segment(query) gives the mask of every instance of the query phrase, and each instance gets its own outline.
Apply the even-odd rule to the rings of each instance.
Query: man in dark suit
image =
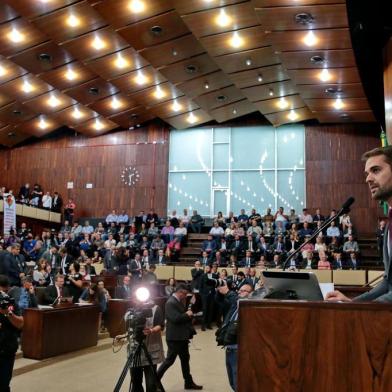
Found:
[[[202,331],[207,330],[205,328],[212,329],[211,325],[212,319],[213,321],[214,306],[215,290],[214,286],[209,285],[208,282],[209,279],[218,279],[219,275],[213,272],[210,265],[205,265],[204,273],[201,278],[199,291],[202,302],[202,310],[203,314],[202,323]]]
[[[191,286],[192,292],[197,293],[198,293],[200,289],[201,279],[204,273],[203,269],[202,268],[201,263],[198,259],[194,264],[194,268],[191,269],[191,273],[192,279]]]
[[[238,258],[242,253],[243,251],[243,246],[242,241],[239,235],[236,235],[230,247],[230,252]]]
[[[59,271],[60,273],[61,257],[58,251],[58,247],[54,245],[52,245],[49,250],[45,252],[42,256],[43,259],[45,259],[52,269],[52,274],[56,275]]]
[[[176,287],[175,293],[167,300],[165,307],[166,327],[166,337],[168,349],[166,358],[157,371],[158,378],[161,379],[170,366],[175,362],[177,355],[180,357],[182,372],[185,384],[184,388],[188,390],[200,390],[204,387],[195,384],[191,375],[189,362],[190,358],[189,349],[189,341],[195,333],[192,323],[193,312],[186,309],[186,300],[189,289],[187,285],[181,284]]]
[[[2,255],[2,262],[0,266],[0,273],[5,275],[9,277],[10,286],[21,286],[21,278],[25,276],[27,269],[24,256],[20,254],[20,244],[14,243],[11,247],[11,251],[6,253]]]
[[[383,248],[383,260],[385,268],[384,276],[380,283],[371,290],[353,299],[353,301],[372,301],[392,303],[392,272],[391,268],[392,264],[392,180],[392,146],[388,146],[374,149],[363,154],[362,160],[366,161],[365,166],[366,183],[369,185],[371,195],[374,200],[383,201],[387,202],[389,206],[389,222],[385,232]],[[352,300],[337,290],[326,294],[326,299],[330,301],[343,301],[348,302]]]
[[[131,281],[130,277],[126,275],[123,278],[122,284],[116,287],[115,290],[115,298],[118,299],[130,299],[132,293],[131,288]]]
[[[255,265],[255,261],[250,250],[247,250],[245,256],[245,258],[241,260],[240,265],[240,266],[245,267],[252,267]]]
[[[140,255],[138,252],[135,256],[135,258],[131,261],[130,266],[130,271],[132,275],[132,277],[134,281],[139,280],[141,280],[142,276],[143,265],[141,259]]]
[[[67,275],[69,271],[69,267],[72,262],[73,262],[73,258],[72,256],[68,254],[67,248],[64,247],[59,250],[60,260],[60,268],[59,273],[63,275]]]
[[[52,208],[51,206],[52,211],[59,213],[61,213],[61,209],[63,204],[63,200],[62,199],[58,192],[54,192],[54,195],[52,201]]]
[[[154,260],[154,263],[160,265],[165,265],[169,262],[168,258],[164,255],[164,253],[163,249],[159,249],[158,252],[157,256]]]
[[[64,287],[65,279],[63,275],[57,275],[55,278],[55,284],[51,286],[49,286],[45,289],[44,298],[43,296],[44,300],[45,303],[50,305],[60,301],[62,297],[63,298],[69,297],[71,296],[67,287]]]

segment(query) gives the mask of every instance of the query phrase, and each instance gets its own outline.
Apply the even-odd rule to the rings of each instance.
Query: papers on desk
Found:
[[[49,305],[38,305],[38,309],[53,309],[53,306]]]
[[[319,283],[320,288],[324,299],[326,298],[326,294],[330,292],[334,291],[334,284],[332,283]]]

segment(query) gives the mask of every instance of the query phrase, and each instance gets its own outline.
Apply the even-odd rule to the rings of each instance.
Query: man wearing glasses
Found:
[[[237,299],[247,299],[253,290],[253,286],[247,283],[238,288],[237,296],[231,296],[227,297],[232,303],[232,305],[229,311],[226,315],[220,331],[222,331],[223,344],[226,350],[226,367],[230,385],[233,391],[237,391],[237,370],[238,348],[237,338],[238,318],[238,314],[239,308]],[[230,290],[226,285],[218,288],[219,292],[226,297]]]

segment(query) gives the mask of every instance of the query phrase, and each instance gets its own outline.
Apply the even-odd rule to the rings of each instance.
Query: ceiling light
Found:
[[[303,39],[304,44],[310,47],[316,45],[317,41],[318,43],[318,39],[315,35],[312,30],[309,30],[308,32]]]
[[[291,121],[295,121],[299,117],[297,113],[293,110],[291,110],[287,116],[287,118]]]
[[[234,107],[232,111],[233,115],[236,115],[237,113],[237,109],[235,108]]]
[[[97,36],[96,36],[92,42],[92,44],[91,44],[96,50],[100,50],[104,48],[106,45],[106,43],[101,39]]]
[[[205,89],[209,89],[209,87],[210,87],[208,82],[205,82],[204,87]]]
[[[162,90],[160,86],[156,86],[156,88],[153,94],[157,99],[161,99],[166,96],[166,95],[165,91]]]
[[[282,97],[277,104],[280,109],[285,109],[289,106],[289,102],[283,97]]]
[[[25,39],[25,35],[21,33],[15,28],[13,28],[7,35],[10,40],[15,43],[17,43],[21,42]]]
[[[53,108],[58,106],[62,103],[61,102],[55,95],[51,95],[51,97],[47,100],[47,104],[52,107],[53,107]]]
[[[262,82],[263,80],[263,78],[261,74],[258,74],[257,80],[258,82]]]
[[[80,19],[75,16],[76,15],[70,14],[66,21],[67,25],[74,28],[80,25]]]
[[[72,81],[76,79],[78,75],[76,75],[78,74],[71,69],[68,69],[64,76],[70,81]]]
[[[132,12],[137,13],[143,12],[145,9],[145,5],[143,1],[141,0],[131,0],[129,4],[129,8]]]
[[[239,35],[237,31],[235,31],[232,36],[229,42],[230,42],[230,45],[235,48],[241,47],[243,45],[244,41]]]
[[[71,115],[72,115],[73,118],[78,119],[82,118],[85,115],[77,108],[79,107],[75,107]]]
[[[271,87],[269,90],[269,96],[272,96],[270,97],[274,96],[274,91]]]
[[[47,128],[49,125],[45,120],[43,117],[41,117],[38,124],[38,127],[43,130]]]
[[[116,98],[118,97],[113,97],[112,101],[111,101],[110,105],[112,108],[112,109],[116,110],[122,107],[123,105],[123,103],[121,101]]]
[[[176,101],[178,100],[174,100],[172,105],[171,106],[171,107],[174,112],[177,112],[181,110],[182,109],[182,105],[181,105]]]
[[[178,54],[177,50],[175,49],[172,50],[172,55],[175,56],[179,55]]]
[[[247,66],[251,66],[252,62],[252,60],[250,59],[246,59],[245,63],[246,63]]]
[[[0,66],[0,77],[4,77],[2,76],[6,75],[7,72],[5,68],[1,65]]]
[[[232,19],[231,17],[227,15],[224,9],[225,8],[222,8],[219,14],[215,19],[216,24],[222,27],[226,27],[227,26],[231,23]]]
[[[142,71],[138,71],[137,74],[137,75],[134,79],[134,80],[138,85],[142,85],[146,83],[147,82],[147,78],[143,73]]]
[[[122,69],[128,67],[129,63],[126,59],[125,60],[121,54],[122,53],[118,53],[115,61],[114,62],[115,66],[120,69]]]
[[[95,130],[99,131],[103,129],[104,128],[104,124],[98,119],[96,119],[94,124],[93,126]]]
[[[341,110],[345,105],[341,98],[339,97],[338,97],[333,104],[333,107],[337,110]]]
[[[193,124],[197,122],[198,120],[198,119],[193,113],[192,111],[188,116],[186,120],[188,123]]]
[[[23,92],[28,93],[32,92],[34,89],[33,85],[32,85],[26,80],[25,80],[21,88]]]
[[[332,77],[332,76],[329,72],[327,68],[325,68],[320,72],[319,77],[319,78],[322,82],[326,82],[329,81]]]

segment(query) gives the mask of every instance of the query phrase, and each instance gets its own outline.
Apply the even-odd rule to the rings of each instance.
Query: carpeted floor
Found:
[[[40,392],[44,391],[51,392],[77,392],[81,391],[108,392],[112,391],[125,362],[125,345],[120,353],[114,354],[108,344],[111,340],[107,339],[99,344],[102,348],[93,352],[81,353],[56,358],[52,361],[48,361],[40,368],[34,370],[23,372],[24,360],[29,367],[33,362],[18,358],[15,366],[21,374],[14,377],[11,384],[13,392]],[[190,347],[191,363],[191,371],[195,382],[204,386],[203,390],[210,392],[227,392],[231,391],[226,374],[224,350],[216,346],[214,331],[201,332],[199,330]],[[175,392],[184,391],[179,358],[165,375],[162,381],[166,392]],[[129,383],[128,376],[121,391],[128,391]]]

